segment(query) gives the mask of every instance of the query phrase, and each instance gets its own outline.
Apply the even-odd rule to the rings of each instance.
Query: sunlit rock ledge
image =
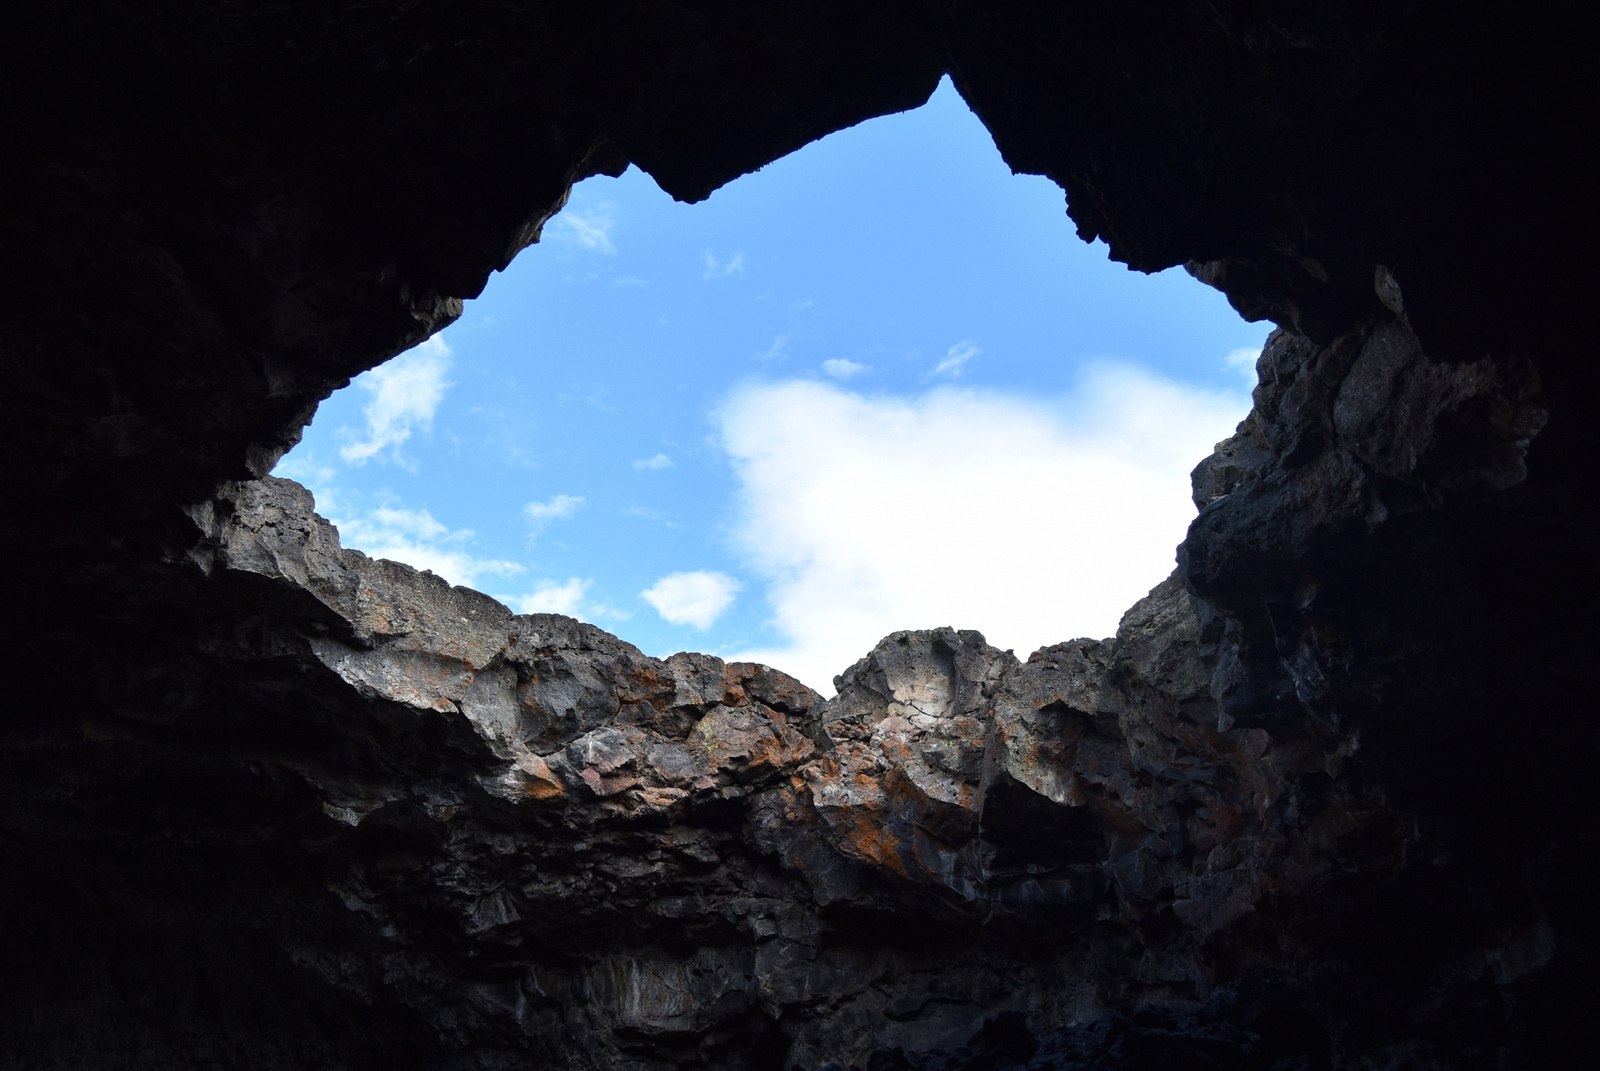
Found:
[[[913,1067],[1039,1066],[1068,1068],[1135,1044],[1177,1060],[1202,1037],[1226,1067],[1311,1059],[1386,1010],[1345,1011],[1350,963],[1385,954],[1389,922],[1431,901],[1443,917],[1469,917],[1452,872],[1451,839],[1395,803],[1374,773],[1430,744],[1426,722],[1400,700],[1421,681],[1427,711],[1443,681],[1493,665],[1465,654],[1472,617],[1441,623],[1379,612],[1379,597],[1435,605],[1461,575],[1436,549],[1458,540],[1459,519],[1526,481],[1525,455],[1546,419],[1526,362],[1430,360],[1402,316],[1386,309],[1324,345],[1279,330],[1263,352],[1254,411],[1194,472],[1196,519],[1176,573],[1127,612],[1114,638],[1068,640],[1019,659],[957,629],[894,633],[837,677],[829,701],[776,669],[687,653],[656,660],[594,626],[556,615],[517,615],[484,594],[342,547],[302,486],[275,478],[229,484],[188,514],[198,531],[167,565],[223,612],[197,641],[248,725],[221,729],[232,763],[267,764],[299,792],[300,904],[318,896],[339,939],[289,945],[290,959],[347,998],[405,1012],[427,1036],[566,1066],[661,1067],[784,1051],[788,1067],[860,1066],[896,1052]],[[1457,928],[1462,954],[1509,966],[1508,984],[1549,962],[1551,935],[1539,927],[1481,932]],[[1370,584],[1372,547],[1409,538],[1437,563]],[[1387,652],[1358,674],[1348,667],[1363,643]],[[1411,759],[1424,780],[1440,767]]]
[[[822,1064],[868,1019],[876,1045],[929,1051],[977,1037],[999,1015],[1041,1016],[1065,998],[1095,1006],[1110,979],[1083,975],[1085,950],[1162,909],[1176,921],[1135,958],[1156,988],[1201,968],[1192,958],[1208,935],[1252,912],[1262,896],[1290,897],[1316,887],[1349,839],[1396,838],[1396,830],[1341,818],[1333,831],[1318,819],[1335,801],[1302,798],[1296,778],[1326,762],[1324,749],[1274,742],[1261,730],[1220,731],[1208,689],[1212,668],[1188,597],[1174,576],[1128,612],[1115,639],[1068,641],[1022,661],[956,629],[894,633],[841,675],[829,701],[777,670],[689,653],[655,660],[594,626],[556,615],[515,615],[492,599],[409,567],[344,550],[299,484],[270,478],[231,486],[193,513],[205,536],[189,557],[214,580],[241,573],[279,589],[274,603],[316,605],[271,650],[299,662],[303,687],[338,714],[330,729],[372,749],[375,726],[449,741],[437,755],[413,752],[406,770],[285,762],[321,803],[320,852],[338,859],[327,886],[362,923],[390,936],[391,970],[421,977],[488,956],[505,981],[475,1013],[495,1035],[576,1031],[575,1048],[629,1066],[629,1033],[704,1038],[783,1018],[800,1025],[792,1043]],[[423,826],[429,847],[399,867],[369,861],[369,844]],[[437,996],[413,1008],[418,1015],[454,1020],[464,1011]],[[692,933],[693,955],[665,952]]]

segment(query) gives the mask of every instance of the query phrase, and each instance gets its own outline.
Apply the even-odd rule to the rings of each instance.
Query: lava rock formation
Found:
[[[4,669],[15,698],[0,725],[0,1067],[828,1069],[1543,1068],[1583,1065],[1600,938],[1586,874],[1600,848],[1592,687],[1599,533],[1588,307],[1596,282],[1594,32],[1577,4],[1492,13],[1422,2],[1054,4],[965,0],[739,5],[700,0],[111,6],[68,0],[12,15],[3,49],[0,367]],[[955,629],[893,634],[840,676],[828,702],[776,670],[685,653],[657,661],[593,627],[553,615],[518,616],[484,596],[343,548],[302,487],[266,475],[332,389],[448,324],[562,205],[573,181],[635,164],[690,201],[834,129],[921,103],[948,73],[1014,168],[1055,179],[1080,232],[1138,271],[1183,264],[1249,318],[1273,320],[1251,416],[1194,471],[1195,518],[1171,578],[1128,612],[1113,639],[1067,641],[1020,660]]]

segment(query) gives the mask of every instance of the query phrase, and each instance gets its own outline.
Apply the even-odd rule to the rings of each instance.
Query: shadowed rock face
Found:
[[[176,857],[254,843],[307,885],[240,890],[260,927],[293,916],[306,895],[328,915],[312,933],[290,925],[279,953],[327,992],[322,999],[360,1007],[342,1042],[383,1052],[396,1042],[361,1036],[399,1020],[427,1043],[404,1059],[426,1066],[535,1060],[562,1067],[817,1066],[898,1052],[919,1067],[966,1050],[981,1067],[986,1045],[1015,1053],[1069,1041],[1040,1028],[1100,1020],[1133,999],[1192,992],[1205,939],[1252,913],[1265,893],[1300,894],[1324,882],[1352,833],[1375,831],[1339,810],[1340,829],[1320,830],[1329,803],[1298,799],[1294,781],[1328,761],[1320,750],[1251,729],[1219,733],[1192,600],[1174,576],[1133,609],[1114,641],[1072,641],[1019,660],[955,629],[893,634],[843,675],[830,702],[774,669],[685,654],[658,661],[592,626],[554,615],[515,616],[483,595],[343,549],[298,484],[271,478],[228,488],[193,512],[203,537],[173,573],[195,592],[248,589],[276,611],[241,633],[190,621],[160,643],[197,652],[182,702],[165,680],[161,709],[123,709],[86,730],[104,749],[77,747],[82,778],[108,785],[128,776],[185,781],[168,752],[175,741],[205,732],[226,738],[237,775],[271,786],[186,786],[230,810],[195,801],[181,849],[156,831],[139,851],[149,868],[194,869]],[[20,806],[40,851],[59,859],[88,836],[74,805],[83,788],[36,771]],[[96,993],[79,1052],[114,1060],[127,1008]],[[179,1001],[199,1000],[184,957],[157,940],[152,959]],[[168,888],[132,884],[119,897],[157,915]],[[113,992],[124,969],[116,935],[95,979]],[[63,1024],[23,999],[10,1026]],[[33,903],[34,925],[47,928],[63,905]],[[1378,820],[1388,850],[1403,850],[1407,837]],[[219,710],[197,694],[221,686],[233,707]],[[238,798],[271,794],[241,820]],[[1301,979],[1273,1000],[1298,1007]],[[167,1058],[196,1058],[207,1050],[182,1045]],[[169,937],[194,922],[166,920]],[[1240,1054],[1259,1043],[1239,1032]]]
[[[48,6],[16,15],[6,34],[0,333],[1,578],[12,600],[0,641],[13,700],[0,724],[0,1067],[671,1068],[1541,1068],[1568,1065],[1595,1003],[1593,704],[1597,521],[1587,299],[1594,291],[1594,169],[1579,148],[1596,115],[1584,13],[1558,4],[1515,22],[1437,5],[666,4],[616,3]],[[1061,183],[1080,231],[1143,271],[1182,263],[1252,317],[1274,319],[1251,415],[1194,473],[1195,519],[1173,577],[1128,612],[1114,639],[1069,641],[1020,659],[953,628],[890,635],[821,697],[774,670],[689,654],[656,661],[593,627],[555,616],[519,617],[482,595],[342,548],[301,487],[263,476],[328,391],[445,324],[540,228],[577,178],[637,164],[689,200],[832,129],[921,102],[948,71],[1009,162]]]

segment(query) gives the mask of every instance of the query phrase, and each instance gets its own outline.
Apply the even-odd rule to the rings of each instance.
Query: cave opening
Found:
[[[1053,182],[1008,171],[984,128],[946,78],[925,106],[832,134],[689,206],[671,200],[640,170],[580,182],[565,208],[449,329],[335,393],[276,472],[308,484],[348,545],[489,592],[518,612],[559,612],[592,621],[657,656],[687,648],[780,666],[828,694],[832,677],[892,629],[956,624],[1024,653],[1074,635],[1110,635],[1122,611],[1164,577],[1190,517],[1187,472],[1248,411],[1256,357],[1270,325],[1245,323],[1218,294],[1174,268],[1151,277],[1132,272],[1078,239]],[[988,518],[998,500],[1018,509],[1019,522],[996,526]]]
[[[1,737],[0,1067],[548,1068],[1019,1071],[1152,1068],[1575,1067],[1595,986],[1593,658],[1597,471],[1588,336],[1594,183],[1572,147],[1594,123],[1593,34],[1576,6],[1521,19],[1434,4],[1229,5],[541,3],[93,6],[65,2],[20,13],[8,78],[3,345],[8,714]],[[300,456],[330,469],[322,509],[446,553],[521,567],[476,578],[493,592],[632,608],[617,630],[661,628],[650,648],[759,652],[813,680],[780,620],[782,580],[823,610],[869,601],[869,566],[891,564],[917,595],[1023,593],[1050,613],[1049,639],[1086,631],[1047,580],[1101,568],[1051,509],[1091,498],[1089,483],[994,450],[971,407],[1009,397],[1008,414],[1122,413],[1077,389],[1084,361],[1111,357],[1193,387],[1156,352],[1086,341],[1081,318],[1037,348],[1017,342],[1028,288],[1006,280],[1016,243],[1081,254],[1052,190],[1009,223],[1002,194],[959,186],[957,169],[994,151],[883,149],[900,184],[872,197],[868,157],[933,109],[826,133],[920,105],[948,71],[1012,164],[1069,189],[1074,220],[1144,270],[1186,263],[1244,312],[1274,321],[1247,430],[1201,460],[1180,573],[1133,606],[1112,640],[1058,642],[1024,662],[954,629],[893,633],[843,674],[831,701],[777,671],[690,654],[657,660],[567,617],[517,617],[481,592],[341,549],[300,485],[264,477],[331,389],[450,324],[582,177],[639,168],[691,201],[776,158],[696,209],[667,206],[687,234],[673,275],[623,263],[669,231],[622,198],[640,175],[593,183],[455,328],[327,406]],[[747,457],[725,429],[735,401],[782,389],[834,404],[772,483],[770,523],[739,544],[747,468],[787,441],[777,409],[750,410]],[[668,623],[642,593],[697,571],[744,582],[710,628]],[[596,343],[649,301],[683,336],[616,365]],[[789,293],[757,223],[818,246],[817,293]],[[843,155],[842,199],[760,200],[829,152]],[[1055,311],[1116,303],[1039,263],[1025,273]],[[920,484],[859,448],[866,428],[954,480]],[[885,624],[970,623],[1023,650],[985,615],[944,604]],[[837,536],[758,572],[742,554],[790,547],[812,520]],[[1190,278],[1139,278],[1100,262],[1107,278],[1216,303]],[[826,319],[842,292],[859,297],[886,337]],[[510,373],[487,371],[489,339],[523,325]],[[1045,566],[1002,544],[1013,529],[1050,538]],[[741,202],[762,209],[726,240],[704,228]],[[1180,350],[1231,376],[1192,319]],[[959,192],[937,206],[910,193],[923,171]],[[1125,326],[1183,317],[1160,303],[1119,310]],[[938,401],[958,410],[939,435],[911,433]],[[985,259],[955,241],[966,226],[1002,241]],[[497,408],[526,417],[522,440],[495,435]],[[825,616],[851,661],[871,644]],[[407,410],[406,371],[438,404]],[[821,562],[849,580],[842,598],[808,567]],[[612,581],[578,556],[641,570]],[[483,514],[516,521],[501,547]]]

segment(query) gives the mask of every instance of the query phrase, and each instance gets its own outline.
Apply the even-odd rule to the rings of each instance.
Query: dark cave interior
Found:
[[[918,0],[758,5],[662,0],[114,6],[67,1],[11,14],[5,37],[0,366],[6,669],[16,703],[0,725],[1,1067],[999,1069],[1142,1068],[1547,1068],[1577,1065],[1595,1003],[1596,917],[1583,873],[1597,849],[1592,700],[1597,521],[1588,308],[1595,290],[1594,29],[1579,4],[1494,12],[1426,2],[1053,4]],[[448,324],[560,207],[573,181],[635,164],[688,201],[834,130],[923,102],[947,72],[1013,167],[1059,183],[1079,232],[1137,271],[1184,265],[1247,317],[1274,321],[1251,416],[1194,471],[1196,516],[1173,577],[1130,611],[1114,639],[1067,641],[1020,662],[967,631],[896,633],[848,670],[829,703],[777,671],[690,654],[659,661],[570,618],[516,616],[486,597],[341,548],[300,487],[265,475],[331,390]]]

